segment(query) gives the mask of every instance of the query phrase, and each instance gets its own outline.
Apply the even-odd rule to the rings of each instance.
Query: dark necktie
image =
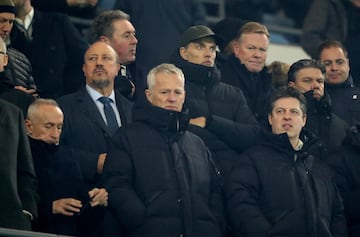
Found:
[[[112,101],[110,98],[106,97],[101,97],[98,99],[104,106],[104,113],[107,121],[107,125],[111,133],[114,134],[117,129],[119,128],[114,111],[111,105]]]

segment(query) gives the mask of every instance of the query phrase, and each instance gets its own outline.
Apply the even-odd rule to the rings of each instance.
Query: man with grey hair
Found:
[[[27,119],[25,121],[26,128],[30,143],[35,171],[38,177],[39,186],[38,191],[40,197],[38,218],[34,224],[33,229],[37,231],[58,234],[62,234],[78,236],[82,236],[76,225],[78,220],[86,218],[86,215],[79,213],[84,213],[93,207],[107,205],[107,199],[108,195],[105,189],[96,187],[88,189],[84,184],[80,168],[78,162],[70,158],[72,154],[58,152],[60,137],[62,129],[64,116],[62,111],[55,100],[49,99],[37,99],[29,106]]]
[[[219,173],[213,162],[209,151],[201,139],[187,130],[189,121],[187,111],[183,106],[185,99],[184,76],[180,69],[171,64],[161,64],[150,71],[147,78],[148,88],[145,92],[146,100],[138,100],[133,108],[133,123],[120,129],[114,137],[114,146],[110,151],[104,167],[104,173],[105,185],[109,193],[109,210],[115,222],[105,222],[114,224],[107,227],[113,231],[105,236],[119,236],[119,231],[124,233],[124,236],[142,237],[165,236],[183,236],[192,237],[199,236],[218,237],[223,236],[224,227],[223,196]]]
[[[119,58],[119,62],[121,66],[119,73],[115,80],[115,88],[117,89],[128,98],[132,98],[134,94],[136,78],[135,71],[135,66],[133,63],[136,58],[136,49],[138,41],[135,35],[135,29],[130,20],[130,16],[126,13],[120,10],[109,10],[101,13],[95,18],[89,32],[89,41],[92,43],[98,41],[102,41],[107,43],[114,48]]]

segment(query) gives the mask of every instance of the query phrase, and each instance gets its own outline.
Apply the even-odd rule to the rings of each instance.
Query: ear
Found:
[[[233,40],[229,43],[231,43],[232,50],[234,51],[238,49],[239,47],[239,45],[238,40]]]
[[[25,119],[25,126],[27,133],[27,134],[31,134],[32,132],[32,124],[30,120],[29,119]]]
[[[268,121],[271,126],[272,124],[272,114],[268,114]]]
[[[295,83],[293,81],[289,81],[288,84],[289,87],[295,88]]]
[[[82,70],[85,76],[85,70],[86,72],[85,67],[85,62],[82,66]]]
[[[305,127],[307,119],[307,115],[305,114],[303,117],[303,126],[301,127]]]
[[[111,42],[110,41],[110,39],[106,36],[100,36],[99,39],[99,41],[107,43]]]
[[[145,94],[147,99],[151,104],[151,90],[149,89],[145,89]]]
[[[117,63],[117,74],[115,75],[118,75],[120,71],[121,67],[121,64],[119,63]]]
[[[187,49],[184,47],[182,47],[179,49],[179,53],[182,58],[186,60],[187,60]]]
[[[236,42],[235,40],[232,46],[233,46],[233,52],[236,58],[238,58],[241,63],[241,55],[239,54],[242,54],[238,51],[240,51],[240,43],[238,41],[237,39]]]

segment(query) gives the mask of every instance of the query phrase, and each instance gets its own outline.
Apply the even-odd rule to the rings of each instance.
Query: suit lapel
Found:
[[[82,110],[85,115],[89,118],[99,127],[104,131],[109,134],[110,134],[110,132],[107,127],[98,109],[98,108],[88,93],[85,87],[84,87],[77,93],[76,98],[76,100],[79,104],[79,109]]]
[[[125,97],[121,96],[121,94],[116,90],[114,90],[115,92],[116,105],[119,112],[121,122],[121,126],[123,126],[127,124],[128,123],[126,115],[126,113],[122,100],[126,99]]]

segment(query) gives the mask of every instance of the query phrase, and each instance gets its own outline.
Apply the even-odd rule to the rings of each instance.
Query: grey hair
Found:
[[[38,98],[28,107],[27,114],[27,119],[34,119],[34,118],[39,107],[43,105],[51,105],[60,109],[61,110],[58,104],[55,100],[51,99]]]
[[[185,84],[185,77],[181,69],[180,69],[173,64],[171,64],[163,63],[151,69],[147,75],[147,83],[148,89],[152,89],[156,82],[156,76],[158,73],[162,73],[175,74],[179,76],[184,84]]]

